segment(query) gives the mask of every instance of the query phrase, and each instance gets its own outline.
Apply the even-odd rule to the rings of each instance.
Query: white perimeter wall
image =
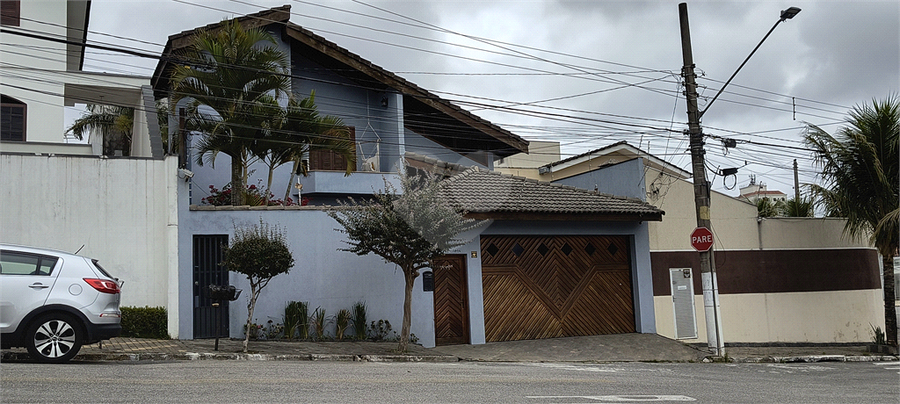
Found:
[[[735,342],[806,342],[819,343],[868,342],[872,341],[871,326],[879,326],[884,330],[884,309],[881,290],[855,290],[848,291],[742,294],[720,295],[720,304],[723,323],[723,338],[726,343]],[[663,336],[675,339],[673,300],[671,296],[656,296],[654,300],[656,309],[657,333]],[[706,329],[702,295],[695,295],[694,302],[697,317],[698,339],[682,340],[689,343],[706,342]]]
[[[33,246],[74,252],[80,248],[79,254],[96,259],[111,274],[125,281],[121,306],[169,306],[169,330],[174,336],[178,334],[175,304],[170,305],[169,297],[175,286],[168,283],[169,271],[176,271],[177,245],[167,241],[177,233],[175,194],[177,157],[171,157],[166,160],[134,159],[129,158],[109,159],[96,157],[2,154],[0,158],[0,181],[3,185],[0,195],[0,242]]]

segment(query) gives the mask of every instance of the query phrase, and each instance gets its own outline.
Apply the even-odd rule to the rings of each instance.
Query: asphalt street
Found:
[[[174,361],[168,362],[129,361],[125,362],[75,362],[64,365],[46,365],[30,363],[3,363],[0,372],[0,402],[155,402],[228,403],[232,402],[411,403],[593,403],[616,402],[792,403],[895,403],[900,401],[900,366],[897,362],[713,364],[693,363],[618,363],[596,364],[559,363],[482,363],[464,362],[442,363],[306,362],[288,361]]]

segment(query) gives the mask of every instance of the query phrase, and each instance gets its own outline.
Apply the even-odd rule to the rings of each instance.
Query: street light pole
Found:
[[[709,205],[710,187],[706,177],[702,129],[700,125],[700,112],[698,106],[698,98],[695,69],[693,60],[686,3],[680,3],[679,8],[680,24],[684,66],[682,70],[682,75],[685,80],[685,96],[687,103],[689,143],[690,147],[697,223],[697,227],[711,228]],[[715,273],[715,263],[713,257],[713,247],[706,251],[700,252],[700,265],[707,334],[708,349],[717,356],[724,356],[724,342],[722,338],[722,328],[719,312],[717,280]]]
[[[713,98],[702,112],[698,109],[698,95],[691,44],[687,8],[687,3],[679,3],[679,14],[684,66],[682,72],[685,82],[685,96],[687,104],[689,142],[691,155],[697,226],[712,229],[710,217],[710,185],[706,178],[704,154],[705,154],[703,136],[700,119],[749,59],[781,22],[792,18],[800,12],[799,8],[791,7],[781,12],[780,18]],[[706,323],[708,349],[717,356],[725,355],[715,263],[713,249],[705,251],[699,253],[702,285]]]

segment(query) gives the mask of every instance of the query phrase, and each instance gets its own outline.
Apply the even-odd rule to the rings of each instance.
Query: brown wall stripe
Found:
[[[833,249],[829,250],[765,250],[715,251],[716,269],[720,294],[806,292],[877,289],[881,287],[878,253],[872,249]],[[695,294],[702,294],[699,258],[698,252],[651,252],[654,296],[670,296],[669,268],[692,268]]]

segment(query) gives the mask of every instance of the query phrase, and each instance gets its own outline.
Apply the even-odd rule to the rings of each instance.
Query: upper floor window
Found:
[[[326,150],[317,150],[309,152],[309,169],[312,171],[344,171],[346,168],[347,162],[345,158],[332,151]],[[350,141],[355,143],[355,127],[348,127],[350,135]],[[356,171],[354,166],[352,171]]]
[[[25,132],[26,104],[14,98],[2,94],[2,99],[0,99],[0,140],[7,141],[25,141]]]
[[[2,0],[0,3],[0,15],[3,15],[0,19],[0,25],[9,26],[20,26],[20,0]]]

